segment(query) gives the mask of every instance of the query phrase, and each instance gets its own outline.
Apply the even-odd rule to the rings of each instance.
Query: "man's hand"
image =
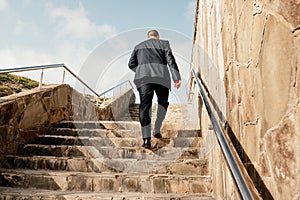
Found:
[[[174,85],[177,89],[180,88],[181,84],[181,80],[176,80]]]

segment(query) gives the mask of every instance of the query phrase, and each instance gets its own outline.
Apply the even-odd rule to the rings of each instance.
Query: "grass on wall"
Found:
[[[21,91],[26,90],[32,89],[38,87],[39,83],[35,81],[28,78],[23,77],[12,74],[6,73],[1,73],[0,76],[0,97],[1,97],[21,92]]]

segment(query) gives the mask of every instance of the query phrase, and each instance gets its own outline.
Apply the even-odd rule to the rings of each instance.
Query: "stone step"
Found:
[[[125,129],[129,130],[133,128],[136,129],[140,129],[140,124],[139,122],[123,121],[61,121],[61,122],[55,125],[54,128],[64,128],[83,129]]]
[[[35,138],[37,139],[33,142],[36,144],[55,145],[69,145],[96,146],[115,146],[115,145],[111,140],[110,138],[94,137],[81,137],[67,136],[47,135],[39,135]]]
[[[114,159],[133,159],[152,160],[154,159],[159,161],[160,160],[172,160],[180,158],[191,159],[198,159],[199,157],[199,152],[198,148],[176,148],[172,147],[160,148],[149,150],[143,148],[125,147],[120,148],[108,147],[100,147],[96,149],[100,152],[100,154],[107,158]]]
[[[109,174],[86,172],[68,172],[64,171],[34,170],[23,170],[0,169],[0,186],[5,187],[12,187],[31,188],[52,190],[75,191],[111,192],[123,192],[160,193],[194,194],[205,193],[210,193],[212,190],[212,185],[211,178],[207,176],[191,175],[183,175],[149,174],[109,173]]]
[[[150,150],[138,147],[126,147],[121,148],[107,147],[98,147],[98,148],[91,146],[78,146],[56,145],[28,144],[24,147],[24,148],[20,155],[27,157],[31,156],[70,157],[77,158],[75,157],[83,158],[81,157],[102,158],[106,158],[119,159],[117,158],[132,159],[168,159],[173,160],[178,158],[195,159],[199,158],[199,147],[187,148],[175,148],[173,147],[157,148]]]
[[[96,137],[133,137],[133,135],[130,130],[117,130],[99,129],[83,129],[65,128],[54,128],[44,134],[47,135],[51,135],[70,136],[77,136]]]
[[[61,121],[61,122],[52,126],[54,128],[65,128],[82,129],[105,129],[105,127],[99,122],[101,121]]]
[[[196,128],[195,130],[193,129],[191,130],[178,130],[177,132],[177,136],[178,138],[183,137],[202,137],[201,132],[198,128],[198,131]]]
[[[133,132],[139,132],[141,131],[141,127],[139,122],[131,121],[100,121],[100,123],[107,129],[120,130],[131,130]],[[75,123],[79,123],[81,122],[77,122]]]
[[[211,194],[207,193],[199,194],[182,194],[170,193],[166,194],[140,193],[136,193],[130,192],[126,193],[118,192],[99,192],[65,191],[57,190],[59,191],[36,189],[27,189],[7,187],[0,187],[0,199],[3,200],[42,200],[40,199],[47,200],[113,200],[135,200],[139,199],[148,200],[214,200]]]
[[[141,136],[141,132],[140,130],[136,130],[116,129],[85,129],[65,128],[52,128],[52,129],[45,133],[44,135],[51,135],[70,136],[77,136],[96,137],[110,137],[108,138],[115,137],[131,137],[140,138]],[[169,133],[166,133],[166,136],[170,136]]]
[[[200,143],[201,143],[202,139],[201,137],[175,137],[171,142],[173,143],[172,146],[177,147],[199,147]]]
[[[53,145],[33,144],[28,144],[26,145],[25,145],[21,153],[20,151],[20,154],[24,156],[46,156],[65,157],[84,157],[88,155],[89,155],[89,148],[85,146],[77,146],[57,145]]]
[[[39,169],[46,170],[60,170],[86,172],[117,172],[108,166],[103,162],[99,162],[94,159],[84,158],[75,158],[63,157],[41,156],[35,156],[29,157],[15,156],[9,155],[11,156],[5,156],[4,163],[2,167],[9,169],[24,169],[41,170]]]
[[[133,132],[141,130],[140,123],[136,121],[61,121],[60,123],[55,125],[54,128],[66,128],[87,129],[104,129],[102,128],[109,129],[124,129],[133,131]],[[165,119],[165,120],[162,127],[163,130],[176,130],[174,131],[183,130],[195,130],[195,126],[189,126],[187,121],[186,123],[183,119],[174,120],[174,119],[167,120],[169,119]],[[152,121],[152,126],[154,123],[154,121]]]
[[[170,174],[191,175],[195,174],[202,175],[207,175],[207,160],[191,159],[156,160],[150,159],[146,160],[138,159],[116,159],[108,160],[110,159],[80,158],[59,157],[45,156],[31,156],[33,157],[16,156],[10,155],[5,157],[2,167],[8,169],[20,169],[43,170],[67,171],[86,172],[95,172],[99,173],[116,172],[136,172],[147,172],[165,174]],[[147,169],[144,167],[147,166]]]
[[[139,121],[139,117],[137,116],[133,116],[125,115],[119,118],[121,119],[119,120],[124,121],[134,121],[135,122]]]
[[[124,138],[133,137],[140,138],[142,134],[139,134],[135,133],[130,130],[121,130],[101,129],[83,129],[63,128],[54,128],[56,129],[52,129],[45,134],[46,135],[51,135],[72,136],[79,136],[100,137],[110,137],[108,138],[115,137],[120,137]],[[175,136],[178,137],[201,137],[201,131],[199,130],[180,130],[176,131],[168,130],[162,130],[161,133],[164,139],[165,138],[170,138]],[[140,130],[136,132],[140,132]]]
[[[71,145],[86,146],[90,146],[101,147],[106,146],[117,147],[115,146],[122,147],[141,147],[143,142],[142,139],[138,138],[119,138],[87,137],[79,137],[69,136],[47,135],[38,135],[35,141],[34,142],[35,144],[54,145]],[[161,143],[161,147],[162,146],[167,142],[165,141],[170,141],[167,139],[161,140],[156,140],[157,143]]]
[[[34,142],[35,144],[58,145],[73,145],[92,146],[101,147],[105,146],[122,147],[141,147],[143,142],[142,138],[122,138],[118,137],[118,138],[95,137],[89,137],[83,136],[78,137],[70,136],[48,135],[38,135]],[[170,143],[174,147],[194,147],[199,146],[199,143],[202,139],[198,137],[181,137],[179,138],[173,138],[172,140],[168,139],[160,139],[152,138],[152,145],[156,148],[162,148]]]

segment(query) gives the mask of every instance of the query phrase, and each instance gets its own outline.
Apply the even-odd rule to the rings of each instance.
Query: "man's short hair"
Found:
[[[151,30],[149,31],[148,32],[148,38],[151,37],[159,37],[159,34],[157,30]]]

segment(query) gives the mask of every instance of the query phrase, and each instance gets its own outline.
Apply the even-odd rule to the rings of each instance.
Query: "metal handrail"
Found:
[[[212,109],[206,96],[203,88],[194,70],[195,69],[192,69],[192,73],[196,81],[199,91],[201,95],[200,95],[204,103],[209,116],[213,126],[214,130],[223,153],[225,157],[231,171],[234,179],[238,187],[240,193],[243,199],[251,200],[253,198],[241,172],[241,171],[230,149],[229,145],[219,124],[214,114],[213,113]]]
[[[100,97],[100,95],[89,86],[67,67],[62,63],[63,64],[58,64],[44,65],[36,66],[22,67],[16,68],[4,69],[0,69],[0,73],[11,73],[18,72],[29,71],[38,70],[42,70],[42,73],[40,81],[40,88],[41,86],[42,79],[43,77],[43,69],[63,68],[67,71],[74,77],[79,81],[93,93],[98,97]],[[64,81],[65,72],[64,71],[63,80]]]
[[[130,80],[125,80],[127,81],[124,81],[109,89],[99,94],[99,98],[100,97],[109,92],[122,85],[128,82],[129,82],[130,85],[132,89],[134,88]]]

